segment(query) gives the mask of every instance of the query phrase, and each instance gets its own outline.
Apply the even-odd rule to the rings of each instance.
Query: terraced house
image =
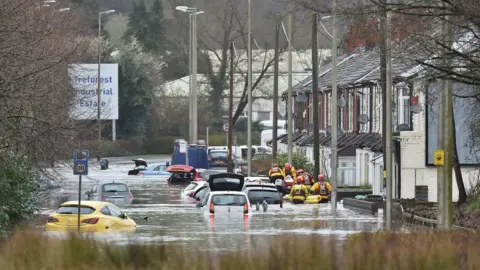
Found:
[[[337,66],[338,114],[339,186],[354,186],[371,185],[375,194],[384,194],[383,171],[382,112],[382,92],[380,84],[380,58],[378,47],[366,40],[362,43],[355,39],[347,41],[347,52],[338,57]],[[393,55],[392,63],[393,89],[393,110],[386,114],[392,117],[393,129],[394,194],[394,198],[416,198],[420,200],[436,201],[437,197],[436,190],[437,186],[436,169],[433,165],[433,152],[436,148],[437,103],[435,98],[437,94],[439,82],[430,79],[427,72],[419,65],[406,60],[402,55]],[[313,162],[313,115],[317,113],[319,118],[320,136],[320,170],[331,176],[330,166],[331,118],[331,63],[319,68],[318,76],[319,104],[319,111],[313,112],[312,78],[310,77],[295,85],[293,89],[294,100],[294,151],[304,152]],[[476,155],[478,147],[469,142],[470,134],[468,118],[472,105],[470,100],[458,97],[454,99],[457,150],[462,168],[463,182],[467,187],[476,177],[478,169]],[[279,151],[287,151],[287,136],[279,136]],[[454,93],[465,93],[467,85],[456,83],[454,87]],[[454,201],[459,196],[455,176],[453,182],[453,195]]]

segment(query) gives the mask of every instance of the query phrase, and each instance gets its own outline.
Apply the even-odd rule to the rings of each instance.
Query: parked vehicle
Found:
[[[228,155],[228,151],[226,150],[213,150],[208,154],[208,158],[209,166],[210,168],[215,167],[227,167]]]
[[[94,185],[90,191],[84,192],[88,196],[88,200],[93,201],[104,201],[119,205],[131,204],[134,198],[131,192],[126,184],[121,182],[105,182],[98,184]]]
[[[167,165],[167,164],[159,164],[150,166],[145,170],[139,172],[138,175],[158,175],[169,176],[172,174],[169,172],[165,171],[168,166]]]
[[[135,229],[136,225],[135,221],[129,218],[121,209],[109,202],[91,201],[81,201],[80,208],[80,230],[84,232],[91,232],[112,231],[128,229]],[[47,220],[45,227],[47,231],[64,231],[77,230],[78,222],[78,201],[67,201],[59,206],[55,213],[50,215]]]
[[[210,175],[208,183],[210,191],[208,195],[202,201],[197,204],[197,207],[201,207],[204,215],[209,216],[217,216],[217,215],[230,217],[241,217],[251,214],[250,207],[250,203],[246,194],[242,191],[244,183],[244,177],[241,175],[230,173],[219,173]]]
[[[144,171],[148,169],[148,167],[146,161],[142,158],[139,158],[131,160],[134,161],[135,165],[134,169],[128,171],[128,175],[137,175],[140,171]]]
[[[276,188],[266,187],[249,187],[243,190],[246,194],[250,202],[250,203],[254,205],[258,203],[261,204],[265,201],[269,204],[276,204],[283,205],[283,201],[282,196],[278,191]]]
[[[172,155],[171,161],[171,165],[183,165],[187,164],[186,159],[188,153],[188,165],[198,168],[208,169],[208,161],[207,146],[204,142],[200,141],[196,144],[188,144],[185,140],[181,139],[175,141],[174,146],[174,151]]]
[[[196,173],[197,173],[194,167],[189,166],[185,165],[172,165],[167,168],[166,171],[172,173],[170,177],[168,179],[168,183],[171,184],[185,184],[190,183],[190,182],[195,180]]]

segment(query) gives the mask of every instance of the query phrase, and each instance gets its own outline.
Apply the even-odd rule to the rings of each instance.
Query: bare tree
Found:
[[[68,65],[88,54],[91,40],[87,38],[83,29],[72,13],[42,7],[37,0],[0,0],[0,30],[2,34],[0,38],[0,100],[0,129],[2,133],[0,140],[0,150],[9,151],[28,156],[31,161],[38,164],[44,161],[51,162],[59,158],[68,150],[73,148],[72,137],[76,132],[74,123],[69,116],[70,110],[76,101],[75,92],[71,86],[68,71]]]

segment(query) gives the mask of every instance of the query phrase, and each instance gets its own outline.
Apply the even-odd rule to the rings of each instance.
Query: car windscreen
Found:
[[[69,205],[67,206],[61,206],[57,209],[56,213],[61,214],[78,214],[78,205]],[[87,206],[81,206],[80,209],[80,214],[92,214],[95,210],[94,208]]]
[[[128,189],[126,185],[125,184],[117,183],[112,183],[110,184],[105,184],[103,187],[103,192],[128,192]]]
[[[195,183],[190,183],[185,189],[185,191],[187,191],[195,189],[195,187],[199,184]]]
[[[280,200],[280,194],[275,190],[251,190],[249,191],[248,191],[247,195],[250,200],[261,199],[266,198],[270,198],[276,200]]]
[[[226,158],[227,156],[227,152],[225,151],[217,151],[213,152],[213,150],[210,154],[211,157],[214,158]]]
[[[223,206],[221,205],[230,206],[242,206],[247,203],[247,200],[245,195],[235,194],[216,194],[218,195],[213,195],[211,201],[214,205]]]

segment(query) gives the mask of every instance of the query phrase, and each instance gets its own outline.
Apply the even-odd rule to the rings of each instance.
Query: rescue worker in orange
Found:
[[[275,182],[277,179],[281,179],[284,180],[284,176],[282,171],[278,164],[277,163],[273,163],[271,168],[269,172],[269,178],[271,183],[275,184]]]
[[[319,195],[323,197],[325,196],[328,197],[331,191],[331,186],[326,180],[325,182],[325,178],[323,174],[319,174],[318,177],[318,182],[315,183],[310,190],[313,195]]]
[[[297,177],[295,181],[296,183],[292,188],[290,193],[291,201],[295,204],[303,204],[309,194],[307,187],[305,186],[303,181],[304,181],[303,177],[299,176],[300,177]]]
[[[282,173],[284,177],[285,178],[290,175],[294,181],[297,177],[297,174],[295,168],[289,163],[285,163],[284,170],[283,168]]]

